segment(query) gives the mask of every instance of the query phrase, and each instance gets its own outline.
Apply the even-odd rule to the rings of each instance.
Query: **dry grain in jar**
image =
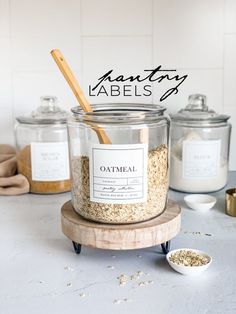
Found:
[[[44,194],[48,194],[61,193],[69,191],[71,186],[71,182],[69,178],[69,180],[51,181],[37,181],[32,179],[31,155],[30,145],[27,145],[21,150],[17,153],[17,165],[18,173],[22,174],[23,175],[28,179],[30,186],[30,192],[33,193]]]
[[[166,145],[162,144],[156,148],[149,151],[148,154],[148,173],[147,177],[148,183],[148,189],[147,202],[143,203],[129,204],[113,204],[99,203],[90,201],[89,169],[89,158],[86,156],[74,157],[71,162],[72,178],[72,199],[73,205],[76,211],[86,218],[92,220],[107,223],[131,223],[143,221],[150,219],[160,214],[164,211],[166,203],[168,187],[168,149]]]

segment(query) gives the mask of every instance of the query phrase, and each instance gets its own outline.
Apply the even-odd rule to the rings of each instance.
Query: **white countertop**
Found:
[[[11,197],[0,197],[0,210],[1,214],[0,225],[0,247],[1,251],[0,264],[0,314],[41,314],[88,313],[92,314],[121,313],[176,314],[180,313],[221,314],[236,313],[236,218],[228,216],[224,213],[224,190],[213,194],[218,198],[215,208],[206,213],[199,213],[186,208],[182,201],[185,194],[170,191],[170,198],[177,200],[182,207],[182,225],[181,232],[171,243],[171,249],[184,247],[197,248],[207,252],[213,257],[213,262],[209,269],[198,277],[188,277],[178,274],[168,266],[160,247],[129,251],[112,251],[87,248],[83,247],[80,255],[76,255],[73,250],[71,241],[62,234],[60,226],[60,209],[63,203],[70,199],[70,193],[49,196],[37,195],[27,195]],[[140,270],[145,273],[138,281],[130,281],[124,286],[119,286],[118,276],[122,274],[131,275]],[[236,172],[231,172],[228,187],[236,187]],[[139,281],[154,281],[146,286],[138,286]],[[115,299],[123,301],[119,303],[113,303]],[[112,265],[114,269],[107,268]]]

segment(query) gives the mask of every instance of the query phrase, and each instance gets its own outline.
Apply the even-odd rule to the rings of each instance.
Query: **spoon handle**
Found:
[[[55,49],[51,51],[51,54],[59,68],[61,72],[71,88],[80,105],[85,112],[91,112],[93,111],[89,103],[85,97],[83,92],[71,69],[70,68],[60,50],[56,49]]]
[[[92,112],[93,110],[91,106],[87,100],[81,88],[72,71],[66,61],[60,50],[56,49],[55,49],[51,51],[51,54],[53,58],[58,66],[61,72],[68,83],[70,87],[78,101],[82,109],[86,112]],[[96,132],[99,139],[100,143],[107,144],[111,144],[110,140],[103,129],[99,128],[94,125],[93,129]]]

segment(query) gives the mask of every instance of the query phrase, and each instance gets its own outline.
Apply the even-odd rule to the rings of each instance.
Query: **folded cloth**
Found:
[[[16,174],[17,172],[16,152],[15,148],[9,145],[1,144],[0,145],[0,195],[17,195],[27,193],[29,192],[29,184],[28,180],[24,176],[20,174]]]
[[[0,178],[0,195],[17,195],[27,193],[29,192],[29,183],[25,176],[21,175],[22,174],[18,174],[7,178]]]

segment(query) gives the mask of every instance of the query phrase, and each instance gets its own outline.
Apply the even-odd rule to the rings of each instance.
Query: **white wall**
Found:
[[[122,74],[140,74],[143,69],[161,65],[178,69],[180,73],[185,73],[190,76],[180,89],[179,94],[168,98],[165,104],[172,112],[185,105],[189,94],[197,92],[204,93],[208,96],[208,104],[212,109],[232,115],[231,122],[234,126],[231,147],[231,169],[236,169],[236,92],[236,0],[84,0],[0,0],[0,143],[13,143],[13,127],[15,116],[32,110],[38,105],[39,97],[46,94],[55,94],[65,109],[76,105],[75,99],[54,63],[49,53],[52,48],[60,48],[73,68],[86,93],[88,89],[88,84],[93,84],[106,70],[113,69]],[[127,101],[158,102],[162,88],[154,84],[152,97],[133,97],[118,99]],[[92,103],[115,100],[107,97],[89,97]]]

